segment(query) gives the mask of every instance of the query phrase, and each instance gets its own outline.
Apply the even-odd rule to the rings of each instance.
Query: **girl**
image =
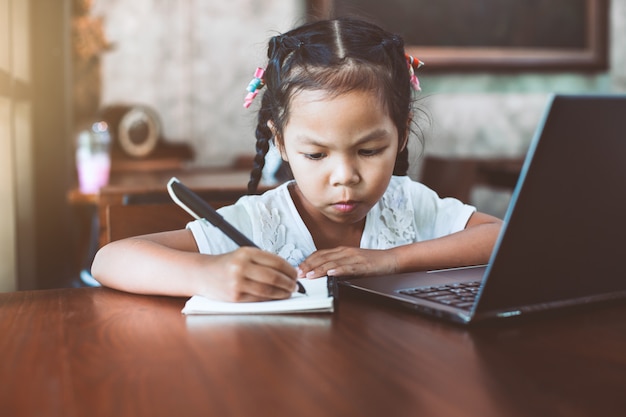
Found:
[[[501,221],[454,199],[441,199],[431,190],[407,177],[408,159],[407,142],[412,121],[412,88],[420,88],[414,73],[420,62],[405,54],[401,38],[364,21],[342,18],[308,24],[273,38],[269,42],[267,68],[257,72],[249,87],[246,108],[264,86],[256,131],[257,153],[249,187],[250,191],[256,190],[271,140],[293,172],[293,179],[259,196],[245,196],[233,205],[220,209],[221,215],[263,249],[239,248],[217,229],[202,221],[191,222],[185,230],[153,234],[109,243],[97,253],[92,268],[93,276],[104,285],[132,292],[181,296],[199,295],[228,301],[252,301],[286,298],[296,289],[296,278],[378,274],[480,264],[487,262],[500,229]]]

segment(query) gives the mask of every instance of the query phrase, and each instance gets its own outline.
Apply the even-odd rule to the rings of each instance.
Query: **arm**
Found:
[[[299,267],[299,277],[313,278],[328,275],[340,276],[353,275],[374,275],[446,268],[462,266],[485,264],[489,259],[501,227],[502,221],[492,216],[477,211],[470,218],[464,230],[439,238],[396,247],[386,250],[372,250],[349,247],[342,247],[326,250],[317,251],[306,259]]]
[[[208,255],[199,253],[190,230],[178,230],[178,231],[159,233],[131,238],[113,242],[100,249],[97,253],[92,266],[92,273],[97,280],[104,285],[121,290],[135,293],[178,296],[204,295],[210,298],[232,301],[255,301],[268,299],[287,298],[295,288],[296,272],[286,261],[275,255],[256,248],[248,247],[220,255]]]
[[[428,270],[462,266],[486,264],[489,260],[502,225],[501,220],[487,214],[476,212],[471,216],[465,229],[459,232],[436,239],[398,247],[391,249],[397,260],[397,272],[406,272],[420,270]]]

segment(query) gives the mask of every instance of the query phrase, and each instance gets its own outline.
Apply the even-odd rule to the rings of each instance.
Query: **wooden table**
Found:
[[[185,316],[180,313],[185,299],[132,295],[100,287],[0,293],[0,416],[135,416],[390,416],[508,416],[626,416],[626,304],[612,304],[527,320],[467,329],[439,322],[378,302],[345,288],[340,291],[336,312],[331,315],[257,316]]]
[[[125,204],[128,198],[138,200],[143,198],[146,202],[157,201],[161,202],[168,201],[166,186],[170,178],[175,176],[193,190],[204,195],[214,195],[216,199],[233,201],[247,193],[247,184],[251,173],[247,170],[201,169],[192,170],[187,169],[183,170],[167,170],[151,172],[138,172],[119,174],[111,178],[110,183],[104,187],[96,194],[83,194],[77,189],[69,190],[68,199],[72,204],[88,204],[96,207],[98,223],[98,248],[106,242],[106,236],[108,228],[106,213],[108,205]],[[259,190],[264,190],[269,187],[263,186]]]

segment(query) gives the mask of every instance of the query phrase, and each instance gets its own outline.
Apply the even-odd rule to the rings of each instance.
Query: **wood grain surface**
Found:
[[[626,305],[620,303],[472,328],[464,328],[437,321],[377,301],[342,288],[335,314],[258,316],[183,316],[180,311],[185,299],[134,295],[103,288],[83,288],[0,293],[0,415],[5,416],[446,416],[626,416]]]

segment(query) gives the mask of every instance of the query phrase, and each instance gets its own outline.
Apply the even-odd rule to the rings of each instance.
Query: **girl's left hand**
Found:
[[[364,249],[352,247],[339,247],[331,249],[319,250],[313,253],[298,266],[298,278],[317,278],[328,275],[335,276],[368,275],[375,275],[393,273],[397,270],[397,263],[392,251],[388,250],[378,250]]]

